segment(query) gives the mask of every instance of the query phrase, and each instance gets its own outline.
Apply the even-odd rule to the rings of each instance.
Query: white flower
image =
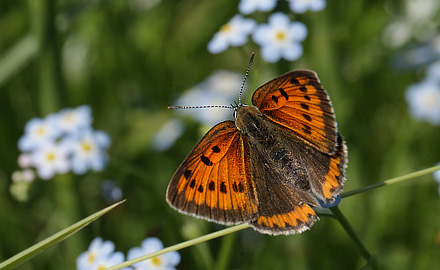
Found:
[[[184,126],[182,122],[180,120],[176,119],[171,119],[162,126],[159,130],[154,136],[152,142],[152,147],[157,151],[164,151],[170,148],[175,142],[182,134],[184,130]]]
[[[38,118],[33,118],[26,124],[25,129],[25,134],[19,139],[18,146],[21,151],[26,152],[34,150],[42,144],[47,142],[52,141],[58,136],[60,131],[58,127],[58,117],[53,114],[48,116],[44,119]]]
[[[206,79],[204,87],[206,89],[215,92],[215,93],[223,96],[227,99],[233,99],[238,97],[239,91],[244,78],[244,74],[237,73],[224,70],[216,70]]]
[[[245,19],[240,15],[237,14],[226,24],[222,26],[219,32],[215,33],[211,41],[208,43],[207,48],[210,53],[216,54],[221,52],[225,50],[230,46],[239,46],[245,44],[248,40],[249,35],[255,27],[256,23],[253,19]]]
[[[434,180],[439,184],[438,192],[440,196],[440,170],[436,170],[438,171],[433,172],[433,176]],[[440,165],[440,163],[438,164],[435,165]]]
[[[432,81],[424,81],[419,83],[410,85],[405,93],[405,97],[408,104],[410,113],[414,118],[427,121],[432,124],[436,125],[440,125],[440,83]]]
[[[115,253],[108,255],[110,256],[98,258],[92,267],[86,269],[95,270],[102,270],[107,268],[124,262],[124,254],[121,252],[115,252]]]
[[[26,153],[21,153],[18,159],[18,165],[22,168],[28,168],[32,166],[32,156],[30,154]]]
[[[435,82],[440,82],[440,60],[437,60],[429,65],[427,68],[426,75],[426,80],[432,81]]]
[[[109,147],[111,141],[109,136],[105,132],[99,131],[94,131],[90,129],[85,129],[82,133],[72,137],[67,138],[63,141],[66,145],[67,143],[71,149],[72,153],[71,162],[72,160],[72,171],[76,174],[84,174],[87,170],[91,169],[97,171],[101,171],[104,167],[107,161],[107,155],[105,150]]]
[[[289,3],[290,8],[293,12],[300,13],[304,13],[308,10],[315,11],[319,11],[323,10],[326,6],[326,1],[324,0],[290,0]]]
[[[92,122],[91,109],[88,105],[84,105],[71,110],[70,108],[64,109],[59,112],[59,124],[61,131],[67,134],[71,134],[80,132],[84,129],[90,128]]]
[[[147,270],[160,269],[173,270],[179,264],[180,260],[180,256],[177,251],[173,251],[135,264],[133,266],[135,270]],[[146,239],[142,242],[141,247],[137,247],[133,248],[128,251],[127,259],[129,260],[134,259],[147,254],[163,249],[163,244],[158,238],[152,237]]]
[[[12,180],[15,182],[31,182],[35,179],[35,175],[33,171],[29,169],[26,169],[22,171],[15,171],[12,175]]]
[[[177,105],[188,106],[193,106],[228,105],[238,97],[243,78],[243,75],[223,70],[216,71],[205,80],[193,88],[185,92],[176,102]],[[228,119],[232,119],[233,111],[223,108],[205,108],[205,109],[189,109],[177,110],[180,114],[193,116],[194,120],[204,125],[211,126],[221,121]],[[203,110],[203,114],[199,111]]]
[[[265,12],[270,11],[276,6],[277,0],[241,0],[239,5],[238,8],[241,13],[245,14],[249,14],[254,12],[258,10],[261,11]]]
[[[68,172],[70,168],[70,163],[68,159],[69,151],[68,147],[62,143],[49,142],[45,142],[38,147],[32,154],[32,164],[36,167],[38,176],[43,179],[47,180],[53,177],[57,173],[63,174]]]
[[[262,47],[261,49],[262,57],[269,62],[275,62],[283,58],[290,61],[296,60],[303,54],[303,48],[300,42],[304,40],[307,35],[307,28],[302,22],[290,22],[288,16],[279,12],[272,15],[269,19],[269,23],[258,26],[253,35],[253,40]]]
[[[78,257],[76,262],[78,270],[82,270],[103,269],[107,267],[121,263],[124,261],[124,257],[122,253],[118,252],[114,252],[114,244],[110,241],[103,241],[101,237],[96,237],[91,243],[88,250],[84,252]],[[97,268],[100,266],[106,266],[102,268]]]

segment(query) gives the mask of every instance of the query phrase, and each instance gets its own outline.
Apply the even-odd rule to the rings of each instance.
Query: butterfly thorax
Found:
[[[264,137],[268,134],[264,126],[264,116],[257,107],[253,106],[242,105],[237,108],[236,113],[236,121],[235,121],[237,129],[242,133],[246,134],[251,137],[256,138]]]

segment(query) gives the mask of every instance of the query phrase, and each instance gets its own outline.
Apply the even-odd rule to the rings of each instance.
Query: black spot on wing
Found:
[[[291,83],[295,85],[298,85],[299,83],[299,81],[294,77],[293,76],[290,80]]]
[[[285,99],[288,100],[289,96],[288,95],[283,88],[279,88],[278,90]]]
[[[208,189],[211,191],[214,191],[215,189],[215,183],[212,181],[210,181],[208,185]]]
[[[225,183],[226,182],[222,182],[220,185],[220,192],[221,192],[225,194],[227,193],[227,189]]]
[[[304,133],[305,133],[309,135],[311,134],[311,127],[307,125],[303,124],[304,127],[303,128]]]
[[[213,164],[213,162],[207,157],[203,155],[201,156],[201,160],[205,165],[209,166],[212,166]]]
[[[189,179],[192,173],[191,170],[187,169],[186,169],[183,174],[186,180],[190,180]]]
[[[213,152],[218,153],[220,152],[220,148],[217,146],[213,146],[215,147],[212,147]]]
[[[306,114],[302,114],[303,118],[310,122],[312,119],[310,116],[311,115]]]
[[[193,179],[190,183],[189,187],[190,185],[190,188],[194,188],[195,186],[195,180]]]
[[[309,110],[309,106],[307,104],[301,103],[300,105],[303,109],[308,110]]]

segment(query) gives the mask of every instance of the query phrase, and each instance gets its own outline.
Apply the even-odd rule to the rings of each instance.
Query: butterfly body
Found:
[[[254,93],[252,102],[256,106],[239,105],[234,108],[236,117],[235,121],[225,121],[218,124],[209,131],[184,161],[173,176],[167,191],[167,201],[179,211],[223,224],[249,223],[253,228],[262,233],[273,234],[284,234],[299,233],[309,228],[318,219],[312,207],[318,205],[317,198],[330,203],[342,189],[346,164],[346,147],[341,135],[337,131],[333,110],[327,95],[313,71],[292,71],[265,84]]]

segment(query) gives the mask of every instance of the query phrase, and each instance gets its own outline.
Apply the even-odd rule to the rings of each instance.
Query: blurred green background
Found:
[[[395,58],[404,55],[406,47],[423,41],[423,33],[438,33],[440,20],[438,8],[418,21],[410,20],[411,8],[422,9],[434,1],[328,1],[325,11],[294,15],[282,1],[277,8],[307,26],[309,33],[304,43],[304,55],[296,62],[266,63],[259,54],[259,47],[250,41],[245,45],[213,56],[206,49],[206,45],[218,29],[237,13],[237,3],[230,1],[171,0],[57,1],[0,1],[0,262],[72,223],[105,207],[109,203],[101,196],[101,184],[106,179],[112,179],[123,191],[124,204],[68,239],[16,269],[74,269],[77,256],[87,249],[92,239],[98,236],[114,242],[117,250],[126,253],[131,247],[138,246],[145,237],[156,236],[167,246],[220,229],[222,226],[182,215],[171,209],[165,201],[165,193],[169,180],[180,163],[202,136],[197,124],[186,118],[187,130],[168,151],[158,152],[151,148],[151,138],[167,119],[176,118],[176,112],[167,109],[184,90],[197,84],[219,68],[244,74],[251,52],[255,50],[256,56],[247,82],[249,89],[255,89],[268,80],[289,70],[305,68],[315,70],[332,99],[340,131],[346,139],[349,151],[346,191],[358,188],[434,165],[440,161],[439,127],[415,120],[409,115],[404,97],[405,88],[423,77],[423,67],[393,65]],[[437,185],[430,175],[412,181],[385,187],[343,199],[339,206],[370,251],[376,255],[381,269],[440,269],[440,200]],[[353,243],[335,220],[323,217],[311,230],[299,235],[273,237],[259,234],[249,229],[193,247],[179,251],[182,257],[178,269],[319,269],[359,269],[366,263]],[[28,201],[18,202],[10,195],[11,175],[17,168],[17,141],[23,133],[25,124],[33,117],[42,117],[66,107],[76,107],[83,104],[89,104],[93,111],[94,127],[107,132],[112,138],[108,165],[103,172],[90,172],[83,176],[61,175],[50,181],[38,180],[31,186]],[[411,32],[406,41],[394,44],[393,33],[387,27],[396,20],[407,18]],[[265,23],[269,13],[258,13],[248,16]],[[248,91],[245,101],[249,104],[252,91]]]

